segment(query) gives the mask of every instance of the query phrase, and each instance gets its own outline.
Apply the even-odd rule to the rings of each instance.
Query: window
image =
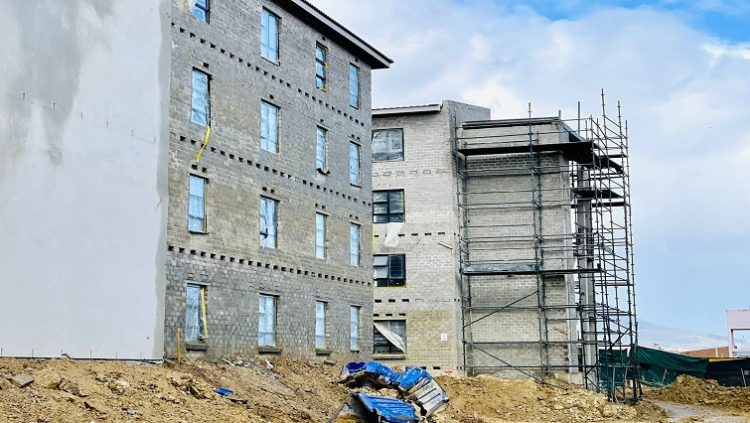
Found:
[[[192,122],[201,125],[208,125],[210,118],[210,98],[209,75],[197,69],[192,69],[192,109],[191,118]]]
[[[276,346],[276,313],[277,297],[268,295],[261,294],[259,297],[259,315],[258,338],[258,346]]]
[[[269,152],[278,153],[278,107],[264,101],[261,101],[261,149]]]
[[[360,175],[361,171],[361,165],[360,154],[361,148],[358,144],[350,142],[349,155],[349,176],[350,184],[356,186],[361,186],[361,179]]]
[[[372,132],[372,147],[373,161],[400,161],[404,159],[403,150],[403,129],[384,129],[382,130],[376,130]]]
[[[189,191],[188,214],[188,228],[190,232],[204,233],[207,231],[206,218],[206,205],[205,188],[207,180],[201,177],[193,175],[189,175]]]
[[[209,18],[209,0],[194,0],[194,4],[191,9],[192,15],[199,20],[206,22],[208,22]]]
[[[396,353],[394,354],[406,353],[406,320],[391,320],[389,321],[378,321],[374,322],[373,341],[373,353]]]
[[[316,48],[316,53],[315,57],[316,65],[315,69],[316,71],[316,87],[323,91],[327,91],[327,49],[323,46],[317,43]]]
[[[327,152],[328,148],[327,135],[327,131],[323,128],[317,126],[316,133],[316,169],[322,172],[326,173],[328,169],[327,162]]]
[[[351,351],[359,351],[359,338],[360,316],[360,306],[350,306],[350,347]]]
[[[207,331],[206,308],[206,287],[193,284],[187,284],[186,299],[186,312],[185,335],[185,342],[189,343],[200,342],[206,342],[208,335]]]
[[[260,206],[260,245],[263,247],[276,249],[277,244],[277,211],[278,201],[265,197],[261,197]]]
[[[360,244],[361,226],[354,223],[350,223],[350,264],[354,266],[360,266]]]
[[[405,286],[405,255],[401,254],[395,255],[377,255],[373,256],[374,278],[378,287],[396,287]]]
[[[373,222],[377,223],[400,222],[404,221],[404,190],[390,190],[388,191],[373,191]]]
[[[322,349],[326,348],[327,343],[326,336],[326,314],[327,304],[324,302],[316,301],[316,315],[315,338],[315,349]]]
[[[279,26],[279,19],[276,15],[263,8],[261,16],[261,56],[266,59],[278,64],[279,54],[278,48],[279,44],[278,28]]]
[[[320,213],[316,213],[316,245],[315,252],[316,258],[321,259],[326,259],[326,224],[327,216]]]
[[[359,75],[359,68],[351,63],[349,69],[349,100],[350,106],[356,108],[360,108],[360,98]]]

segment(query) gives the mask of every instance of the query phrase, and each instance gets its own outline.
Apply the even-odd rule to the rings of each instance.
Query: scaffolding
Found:
[[[608,117],[603,91],[600,116],[580,117],[567,120],[558,117],[532,117],[530,104],[528,119],[467,122],[455,125],[454,144],[459,212],[459,268],[462,312],[463,370],[469,375],[491,373],[525,377],[547,382],[551,374],[564,372],[589,389],[606,393],[613,402],[637,401],[641,393],[633,351],[638,346],[633,266],[627,121],[623,121],[619,101],[616,118]]]

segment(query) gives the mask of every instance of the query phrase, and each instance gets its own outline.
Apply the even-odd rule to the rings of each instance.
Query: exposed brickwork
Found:
[[[478,311],[462,317],[458,248],[459,218],[457,199],[458,184],[452,147],[454,125],[473,120],[489,120],[489,110],[446,101],[438,113],[374,116],[373,129],[404,128],[404,161],[373,163],[373,189],[405,189],[406,216],[396,247],[385,247],[382,242],[386,232],[385,225],[376,225],[376,254],[406,254],[406,286],[401,288],[375,288],[375,320],[406,319],[407,354],[387,357],[399,364],[424,366],[435,373],[463,370],[462,329],[463,319],[481,320],[468,328],[469,338],[477,342],[522,341],[517,344],[482,346],[484,350],[514,365],[538,366],[540,361],[539,334],[540,325],[536,292],[537,284],[535,276],[497,276],[473,277],[471,294],[474,307],[496,308],[529,296],[515,304],[514,308],[487,316],[489,311]],[[467,216],[473,226],[488,225],[468,231],[470,237],[503,237],[502,241],[486,241],[469,247],[472,260],[508,260],[512,262],[534,262],[530,164],[529,154],[472,157],[467,160],[468,179],[463,192],[490,193],[471,196],[472,208]],[[570,196],[566,162],[558,152],[539,155],[541,199],[541,233],[544,240],[544,269],[561,269],[573,265],[570,244]],[[572,279],[567,276],[550,276],[544,278],[545,302],[552,307],[545,312],[549,341],[566,341],[575,336],[575,328],[568,319],[573,311],[559,306],[572,303]],[[528,145],[528,128],[512,127],[464,131],[461,136],[477,137],[480,142],[495,142],[499,139],[510,144]],[[551,365],[567,365],[575,360],[575,356],[566,345],[558,344],[548,349]],[[471,364],[478,366],[496,366],[503,363],[481,352],[474,352]],[[555,128],[545,128],[533,136],[541,142],[557,142],[560,136]],[[519,376],[516,371],[505,376]]]
[[[192,18],[187,0],[172,0],[172,74],[171,78],[168,247],[169,251],[166,320],[166,352],[174,354],[176,329],[185,325],[185,291],[187,282],[207,285],[208,356],[248,356],[258,354],[258,294],[277,295],[277,344],[282,353],[315,358],[315,300],[328,302],[326,332],[333,359],[366,358],[372,349],[372,294],[371,239],[370,126],[370,68],[366,63],[272,1],[246,0],[212,2],[209,24]],[[199,163],[194,161],[205,136],[205,127],[191,122],[191,71],[194,67],[210,75],[211,139]],[[191,234],[187,229],[188,177],[191,173],[207,178],[206,196],[207,234]],[[260,57],[260,16],[263,6],[280,17],[280,60],[277,65]],[[277,250],[259,247],[259,207],[260,195],[279,200]],[[260,106],[262,99],[279,107],[279,153],[270,153],[260,149]],[[318,125],[328,129],[330,174],[322,175],[315,168],[315,132]],[[328,47],[328,92],[315,88],[315,43]],[[315,259],[315,211],[328,214],[326,260]],[[361,108],[348,106],[348,67],[351,62],[360,68]],[[349,142],[361,145],[361,187],[349,184]],[[350,223],[361,224],[361,266],[349,266]],[[352,305],[361,307],[359,352],[350,352],[350,309]]]
[[[456,371],[461,360],[461,313],[457,257],[458,228],[456,183],[451,142],[454,117],[459,121],[489,119],[489,109],[446,101],[439,113],[373,118],[373,129],[404,128],[404,161],[373,163],[373,189],[404,189],[406,214],[396,247],[385,247],[382,242],[386,233],[385,225],[376,225],[376,254],[406,254],[406,287],[375,288],[375,320],[406,319],[407,353],[393,364],[423,366],[435,373]]]

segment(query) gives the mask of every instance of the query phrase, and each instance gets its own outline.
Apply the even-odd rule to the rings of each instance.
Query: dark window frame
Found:
[[[209,180],[207,177],[190,173],[188,176],[188,209],[187,213],[188,221],[188,232],[195,234],[208,234],[207,206],[207,188],[209,184]],[[197,195],[193,194],[191,189],[192,187],[192,183],[193,179],[202,181],[202,216],[199,216],[191,214],[192,211],[190,206],[191,202],[191,197],[197,197]],[[191,228],[191,219],[199,219],[203,221],[201,229],[195,229]]]
[[[201,0],[194,0],[193,1],[193,5],[191,8],[191,15],[197,19],[204,22],[209,23],[210,19],[210,0],[202,0],[205,5],[201,5]],[[201,17],[195,15],[194,10],[197,9],[203,12],[205,19],[201,19]]]
[[[406,287],[406,254],[375,254],[373,257],[373,270],[374,274],[373,277],[377,287]],[[387,274],[385,278],[378,278],[375,274],[378,268],[382,268],[385,267]],[[387,257],[386,265],[375,266],[375,259],[378,257]],[[395,271],[399,265],[400,267],[400,277]],[[395,262],[394,257],[400,258],[400,263]]]
[[[327,93],[328,89],[327,71],[328,69],[328,48],[320,43],[316,43],[315,58],[315,79],[316,87],[322,91]],[[318,57],[318,53],[320,50],[322,53],[322,59]]]
[[[375,139],[375,135],[377,132],[392,131],[399,131],[401,135],[401,149],[398,156],[395,153],[393,157],[385,157],[381,158],[376,156],[375,148],[372,148],[372,162],[383,162],[400,161],[404,161],[405,157],[404,128],[382,128],[380,129],[375,129],[371,131],[371,146]],[[378,153],[384,155],[393,154],[387,152],[385,153]]]
[[[373,223],[380,223],[401,222],[405,222],[405,194],[403,189],[398,189],[396,190],[379,190],[373,191]],[[401,201],[401,211],[393,210],[394,209],[392,197],[400,193]],[[385,205],[386,211],[384,212],[377,212],[375,207]],[[386,201],[378,200],[378,195],[386,194]]]
[[[406,354],[403,352],[397,348],[374,327],[373,328],[373,354]],[[402,338],[406,349],[408,352],[407,329],[407,323],[405,319],[391,319],[387,320],[375,320],[375,323],[384,324],[389,324],[388,330],[393,330],[390,326],[391,322],[399,322],[403,323],[403,334]]]

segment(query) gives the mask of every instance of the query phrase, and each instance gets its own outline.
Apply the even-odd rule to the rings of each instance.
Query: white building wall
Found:
[[[161,358],[163,349],[167,187],[168,98],[170,57],[168,3],[163,0],[142,0],[136,3],[101,0],[52,1],[8,0],[0,10],[0,24],[4,45],[0,66],[0,191],[0,276],[0,354],[4,356],[58,356],[63,353],[80,358]]]

